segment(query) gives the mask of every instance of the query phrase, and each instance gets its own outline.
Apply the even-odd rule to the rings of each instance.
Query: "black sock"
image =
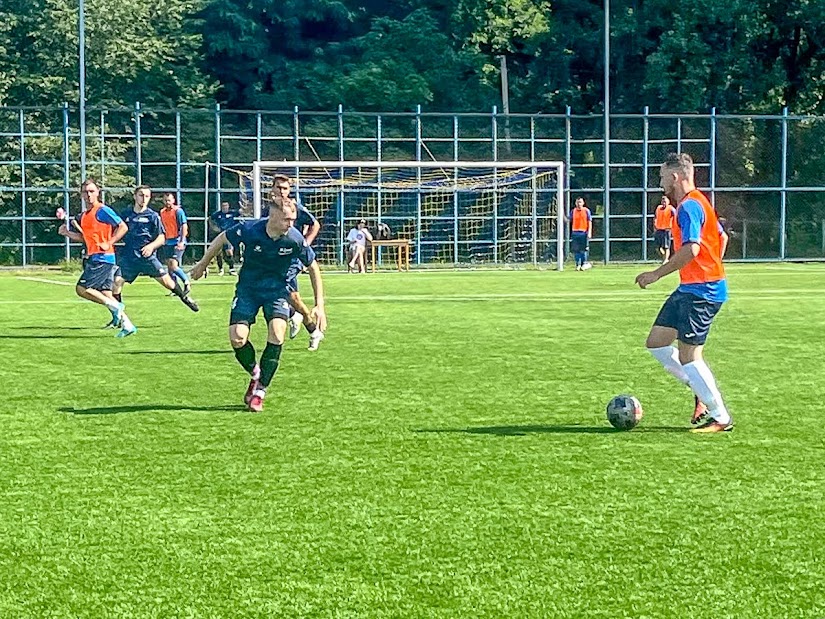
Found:
[[[217,265],[219,270],[222,270],[223,268],[223,259],[221,255],[219,254],[217,257]]]
[[[304,325],[308,333],[311,334],[317,329],[317,325],[315,323],[311,323],[305,322]]]
[[[122,293],[113,293],[112,295],[114,299],[120,303],[122,302]]]
[[[282,348],[282,344],[275,344],[268,342],[261,356],[260,365],[261,370],[260,385],[265,389],[269,386],[278,368]]]
[[[227,255],[225,259],[228,265],[230,270],[234,270],[234,258],[231,256]]]
[[[252,374],[256,364],[256,355],[254,347],[251,342],[247,341],[244,345],[239,348],[235,348],[234,351],[235,357],[247,373]]]
[[[172,289],[172,293],[180,298],[184,298],[185,294],[182,286],[180,280],[176,279],[173,279],[174,284],[174,288]]]

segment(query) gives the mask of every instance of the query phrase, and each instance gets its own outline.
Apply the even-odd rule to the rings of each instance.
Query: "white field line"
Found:
[[[18,276],[16,279],[35,282],[66,286],[74,286],[74,283],[35,277]]]

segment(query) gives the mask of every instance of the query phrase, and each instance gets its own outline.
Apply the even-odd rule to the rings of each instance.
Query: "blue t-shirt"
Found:
[[[166,239],[165,245],[176,245],[180,242],[186,243],[186,239],[183,236],[183,224],[187,222],[187,218],[183,209],[179,207],[176,211],[176,219],[178,231],[178,236]]]
[[[95,216],[96,220],[102,223],[107,224],[115,228],[123,221],[114,210],[107,206],[103,205],[97,212]],[[89,260],[97,262],[106,262],[112,264],[116,264],[116,258],[114,253],[93,253],[88,256]],[[73,228],[75,232],[80,228],[81,218],[85,211],[73,217],[78,227]]]
[[[213,213],[210,217],[220,231],[225,231],[230,229],[237,224],[238,214],[232,211],[224,212],[220,210]]]
[[[129,229],[127,233],[123,238],[124,245],[121,251],[122,258],[126,260],[139,259],[145,259],[140,252],[144,247],[155,240],[163,231],[160,216],[156,211],[148,208],[139,213],[130,208],[122,213],[122,218],[126,223]]]
[[[681,203],[677,211],[676,221],[681,233],[682,245],[690,242],[701,243],[701,231],[705,221],[705,212],[700,203],[693,199],[689,199]],[[681,284],[678,289],[681,292],[689,293],[711,302],[725,302],[728,298],[728,289],[726,279],[722,279],[717,281],[700,283]],[[720,235],[724,232],[720,223],[717,231]]]
[[[318,221],[316,217],[305,208],[301,202],[296,200],[297,210],[297,216],[294,224],[295,228],[302,232],[305,226],[311,227]]]
[[[237,251],[243,245],[243,261],[236,290],[254,291],[280,290],[285,288],[288,282],[294,275],[293,261],[299,262],[304,266],[310,266],[315,259],[315,253],[307,244],[302,234],[293,226],[283,235],[274,240],[266,233],[267,219],[260,219],[240,223],[226,232],[227,239]]]

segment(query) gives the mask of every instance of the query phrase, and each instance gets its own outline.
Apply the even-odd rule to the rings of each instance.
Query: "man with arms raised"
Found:
[[[237,251],[242,244],[244,248],[244,262],[240,270],[230,314],[229,338],[237,360],[251,377],[244,401],[252,412],[260,412],[269,386],[278,368],[289,316],[290,298],[288,283],[293,274],[293,260],[299,261],[308,271],[315,298],[315,307],[310,311],[306,325],[308,331],[325,330],[326,324],[322,279],[314,253],[298,230],[293,227],[296,216],[296,207],[293,201],[275,194],[268,218],[244,222],[219,235],[210,245],[203,257],[189,273],[196,280],[200,278],[211,261],[228,240]],[[268,327],[267,344],[257,364],[255,349],[249,340],[250,326],[255,323],[258,311],[262,310]]]
[[[673,230],[675,251],[671,259],[653,271],[643,272],[636,277],[636,282],[642,289],[678,269],[681,283],[663,305],[647,338],[646,347],[666,370],[694,392],[696,399],[692,423],[705,422],[691,431],[699,433],[725,432],[733,429],[733,420],[726,408],[712,372],[705,362],[702,351],[713,320],[728,296],[726,277],[722,262],[728,239],[720,224],[715,210],[708,200],[695,186],[693,161],[688,154],[670,154],[660,169],[661,187],[673,203],[677,204],[676,221]],[[671,344],[678,339],[678,349]]]

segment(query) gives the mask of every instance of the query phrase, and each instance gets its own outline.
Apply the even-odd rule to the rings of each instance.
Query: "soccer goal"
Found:
[[[379,228],[392,239],[407,239],[411,245],[414,263],[556,263],[559,270],[563,269],[564,219],[563,162],[392,162],[334,161],[300,162],[257,161],[249,174],[241,175],[241,203],[257,218],[268,201],[274,176],[284,175],[290,178],[295,193],[304,205],[322,221],[324,232],[316,243],[322,259],[343,263],[347,232],[363,218],[374,235]]]

